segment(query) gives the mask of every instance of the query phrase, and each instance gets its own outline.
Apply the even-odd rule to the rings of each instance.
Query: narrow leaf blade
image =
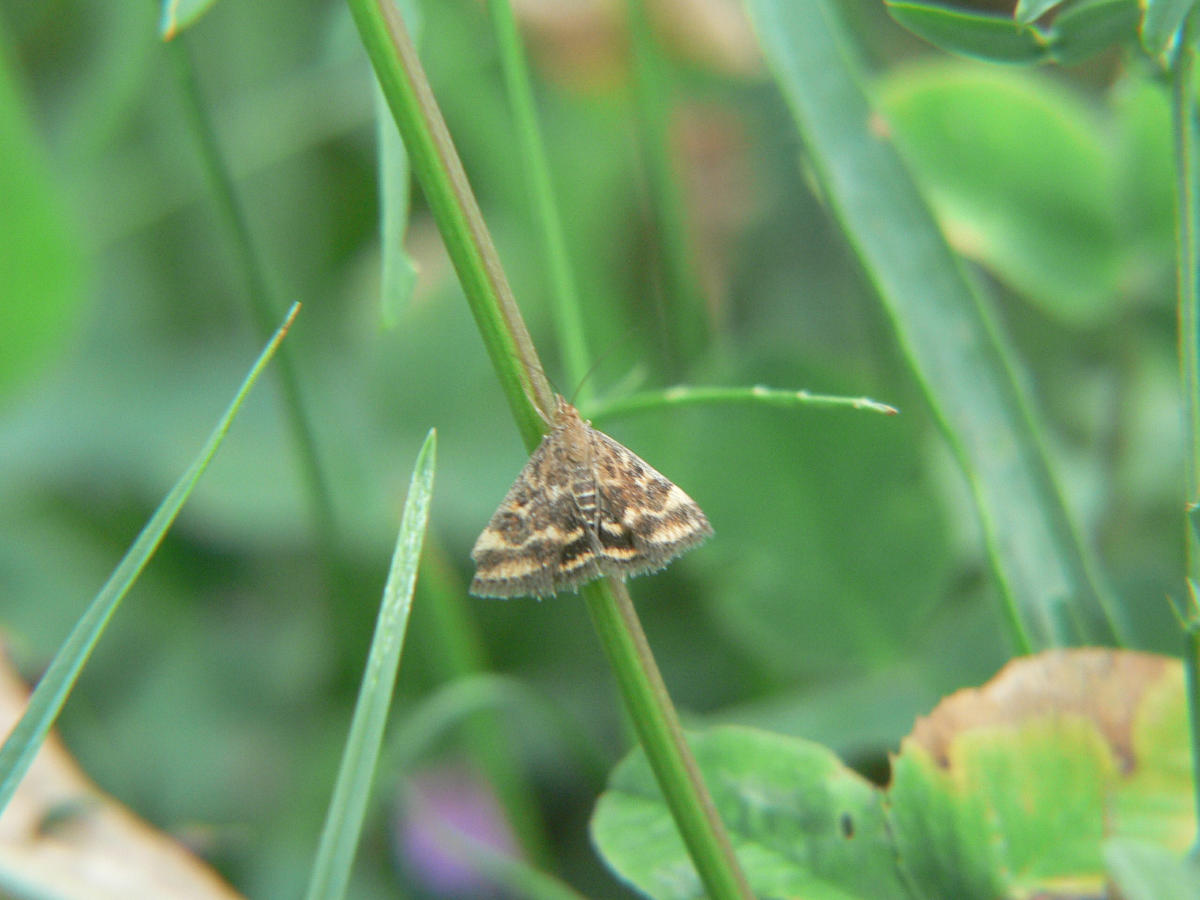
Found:
[[[328,810],[307,893],[308,900],[335,900],[344,896],[363,823],[404,642],[420,556],[426,530],[432,493],[436,448],[436,431],[430,430],[416,462],[370,651],[330,806]]]
[[[1196,0],[1147,0],[1145,13],[1141,23],[1141,41],[1147,53],[1163,61],[1172,48],[1185,18],[1195,4]]]
[[[1010,18],[949,8],[941,5],[921,2],[887,2],[888,12],[899,24],[943,50],[969,57],[1004,63],[1035,63],[1043,60],[1047,53],[1045,36],[1035,27],[1019,25]]]
[[[283,323],[268,342],[199,454],[165,497],[58,651],[33,693],[27,709],[0,749],[0,812],[6,807],[61,710],[82,669],[115,611],[158,548],[198,480],[209,465],[251,388],[274,355],[299,309],[299,304],[293,304]]]
[[[994,323],[966,278],[892,144],[882,139],[837,25],[833,5],[816,0],[751,0],[749,7],[762,44],[833,207],[892,320],[901,345],[973,487],[992,558],[1008,607],[1009,621],[1017,647],[1047,647],[1083,638],[1067,613],[1102,619],[1105,612],[1085,554],[1050,470],[1027,398],[1022,395]]]

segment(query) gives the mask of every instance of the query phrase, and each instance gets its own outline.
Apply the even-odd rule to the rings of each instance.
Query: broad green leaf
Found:
[[[69,220],[68,212],[24,103],[15,71],[7,56],[7,43],[0,29],[0,236],[0,364],[0,398],[33,374],[64,345],[85,301],[81,243]]]
[[[895,765],[891,802],[899,852],[923,897],[972,898],[1025,895],[1056,885],[1069,885],[1080,892],[1098,891],[1104,883],[1100,852],[1104,819],[1104,790],[1117,769],[1095,726],[1074,717],[1057,721],[1037,720],[1017,728],[998,726],[973,730],[956,742],[948,769],[942,769],[923,748],[906,742]]]
[[[1168,53],[1173,47],[1185,18],[1195,4],[1196,0],[1146,0],[1146,10],[1141,23],[1141,39],[1146,52],[1164,62]]]
[[[33,692],[25,712],[0,749],[0,812],[7,805],[61,710],[79,675],[120,603],[156,551],[200,477],[208,467],[251,388],[275,353],[299,309],[298,304],[293,304],[284,322],[265,347],[198,455],[168,493],[68,636]]]
[[[889,815],[903,865],[921,897],[931,900],[985,900],[1004,896],[1004,879],[996,867],[991,845],[987,810],[982,800],[959,789],[922,749],[906,746],[892,764],[892,780],[888,795]]]
[[[170,40],[176,37],[180,32],[194,23],[218,1],[216,0],[162,0],[162,9],[159,28],[161,37],[165,40]]]
[[[984,688],[958,692],[919,722],[894,763],[888,806],[900,858],[923,898],[979,898],[1035,895],[1041,892],[1100,893],[1106,881],[1105,842],[1115,836],[1147,840],[1177,856],[1189,845],[1195,830],[1181,668],[1176,660],[1097,648],[1025,658],[1011,665]]]
[[[313,865],[307,895],[310,900],[336,900],[344,895],[368,803],[405,638],[432,494],[437,435],[430,429],[416,461],[376,625],[336,783]]]
[[[1135,39],[1141,15],[1137,0],[1087,0],[1071,5],[1056,18],[1050,34],[1050,49],[1052,57],[1061,65],[1076,65],[1116,44]]]
[[[869,897],[875,900],[910,897],[899,876],[878,790],[842,764],[831,751],[813,743],[744,728],[728,727],[689,737],[689,742],[756,897],[796,896],[812,900],[844,900]],[[638,749],[614,770],[607,792],[600,798],[592,822],[592,838],[607,862],[620,877],[657,900],[699,900],[704,894],[644,756]]]
[[[1019,389],[1007,351],[986,306],[970,285],[894,147],[880,136],[880,127],[859,86],[860,78],[843,46],[833,7],[819,0],[751,0],[749,7],[763,48],[791,110],[829,203],[891,317],[900,344],[972,486],[997,574],[1009,609],[1013,641],[1020,646],[1046,647],[1080,640],[1080,632],[1107,615],[1085,551],[1058,490],[1028,398]]]
[[[888,12],[897,22],[924,39],[946,51],[970,57],[1005,63],[1033,63],[1043,61],[1047,56],[1047,38],[1037,27],[1020,25],[1011,18],[951,8],[941,5],[916,2],[887,2]]]
[[[1173,660],[1160,677],[1139,696],[1129,740],[1134,764],[1115,785],[1109,807],[1114,835],[1137,840],[1149,840],[1180,854],[1195,840],[1197,823],[1192,784],[1193,776],[1183,671]]]
[[[919,721],[893,762],[891,787],[884,794],[854,776],[827,750],[809,742],[742,728],[722,728],[689,740],[756,896],[780,896],[989,900],[1040,895],[1100,895],[1116,838],[1148,842],[1177,861],[1191,842],[1195,828],[1182,668],[1175,659],[1099,648],[1042,654],[1012,663],[983,688],[957,692]],[[592,819],[593,839],[608,863],[619,875],[653,898],[696,898],[700,890],[640,751],[618,765]]]
[[[1083,102],[1055,82],[1038,73],[960,63],[943,63],[893,71],[880,86],[880,103],[908,163],[926,189],[946,235],[959,252],[984,264],[993,274],[1058,319],[1074,324],[1093,324],[1111,317],[1121,294],[1115,171],[1106,147],[1099,139],[1099,122]]]

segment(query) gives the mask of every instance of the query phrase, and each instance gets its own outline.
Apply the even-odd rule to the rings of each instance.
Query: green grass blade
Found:
[[[62,708],[82,669],[119,604],[150,560],[200,477],[209,465],[249,391],[275,353],[298,311],[300,304],[293,304],[285,319],[265,347],[199,454],[165,497],[62,645],[31,696],[27,709],[0,749],[0,812],[6,807]]]
[[[707,307],[696,274],[698,270],[689,233],[686,205],[680,175],[671,154],[670,126],[672,115],[665,61],[656,43],[645,0],[626,0],[633,67],[634,103],[651,204],[661,248],[663,283],[667,327],[665,335],[674,356],[670,363],[677,374],[705,348],[711,337]]]
[[[1187,16],[1182,37],[1184,45],[1172,73],[1172,119],[1176,173],[1176,250],[1179,336],[1179,363],[1184,425],[1184,507],[1190,527],[1186,529],[1188,601],[1182,622],[1184,630],[1184,656],[1191,737],[1191,748],[1197,818],[1200,824],[1200,655],[1200,624],[1197,620],[1196,584],[1200,577],[1200,535],[1196,527],[1196,512],[1200,489],[1200,318],[1200,286],[1196,283],[1200,261],[1196,244],[1200,207],[1196,178],[1198,159],[1195,130],[1196,103],[1194,86],[1195,56],[1191,43],[1197,31],[1197,13],[1192,11]],[[1200,861],[1200,834],[1199,830],[1191,853],[1193,861]]]
[[[393,328],[398,324],[412,296],[417,280],[417,266],[403,245],[409,218],[409,169],[407,156],[381,92],[376,86],[375,95],[379,177],[381,278],[380,293],[381,320],[386,328]]]
[[[391,0],[348,0],[348,5],[404,143],[413,172],[421,186],[526,445],[531,449],[540,441],[546,427],[537,407],[548,412],[554,410],[553,396],[497,254],[419,60],[404,21]]]
[[[775,389],[757,385],[748,387],[702,386],[678,386],[662,391],[648,391],[624,396],[586,409],[590,417],[598,420],[635,413],[660,410],[665,407],[701,406],[738,404],[780,406],[786,407],[807,406],[843,407],[895,416],[899,411],[894,407],[866,397],[850,397],[812,393],[805,390]]]
[[[380,291],[381,319],[385,328],[395,327],[409,303],[417,281],[417,268],[415,262],[404,246],[404,239],[409,223],[411,192],[410,166],[406,150],[392,120],[386,99],[376,84],[374,100],[379,184],[381,280]],[[410,25],[414,41],[419,40],[420,20],[414,3],[401,1],[404,14]]]
[[[232,173],[218,140],[210,113],[210,105],[204,96],[185,38],[172,43],[167,54],[175,66],[183,108],[199,150],[221,226],[226,232],[235,253],[255,322],[263,335],[268,335],[276,320],[278,300],[270,285],[265,262],[253,236],[249,221]],[[277,365],[284,407],[298,453],[300,470],[311,498],[315,520],[321,539],[320,549],[326,554],[326,564],[336,584],[337,554],[340,542],[331,492],[318,449],[316,436],[303,395],[297,366],[289,347],[284,346]]]
[[[567,383],[578,390],[577,398],[585,400],[588,394],[586,380],[591,364],[579,295],[573,270],[568,256],[560,209],[553,188],[545,145],[536,114],[528,67],[514,16],[509,0],[488,0],[508,96],[513,113],[523,170],[532,199],[537,224],[554,291],[553,301],[558,338],[566,368]]]
[[[1036,421],[1015,379],[1006,350],[987,311],[969,283],[893,146],[879,134],[850,53],[846,51],[833,4],[815,0],[753,0],[748,4],[766,55],[808,148],[828,198],[892,320],[902,348],[972,485],[994,569],[1000,582],[1012,643],[1021,651],[1103,638],[1080,629],[1081,621],[1117,630],[1053,477]]]
[[[430,430],[416,462],[375,631],[332,798],[323,829],[306,896],[311,900],[333,900],[344,895],[364,818],[404,642],[420,556],[426,530],[433,484],[437,432]]]

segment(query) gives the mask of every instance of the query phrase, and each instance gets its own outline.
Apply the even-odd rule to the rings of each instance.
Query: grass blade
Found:
[[[507,92],[520,145],[520,158],[534,210],[536,223],[554,291],[555,321],[569,384],[577,387],[577,397],[587,399],[586,377],[591,366],[585,326],[578,289],[567,251],[562,216],[553,188],[546,148],[536,113],[528,66],[514,15],[509,0],[488,0]]]
[[[421,186],[526,445],[532,450],[547,429],[541,411],[554,410],[553,396],[493,244],[423,70],[404,21],[392,0],[347,0],[378,81],[405,144],[412,171]]]
[[[894,407],[866,397],[850,397],[810,393],[805,390],[777,389],[756,385],[751,387],[733,386],[677,386],[661,391],[648,391],[624,396],[587,409],[590,418],[602,419],[642,412],[655,411],[667,407],[726,405],[733,404],[764,405],[788,407],[806,406],[844,407],[896,416],[899,411]]]
[[[762,44],[832,206],[892,320],[902,348],[972,486],[1004,601],[1012,643],[1021,651],[1109,637],[1089,630],[1117,629],[1051,471],[1036,420],[1016,380],[1002,341],[894,148],[880,133],[837,23],[835,5],[818,0],[751,0],[749,7]]]
[[[418,456],[402,518],[400,530],[338,776],[323,829],[306,896],[311,900],[333,900],[344,895],[366,810],[405,636],[431,499],[436,451],[436,433],[431,429]]]
[[[286,317],[260,355],[199,454],[165,497],[58,651],[33,693],[26,711],[0,749],[0,812],[6,807],[61,710],[82,669],[120,603],[156,551],[195,485],[213,458],[249,391],[277,350],[299,309],[299,304],[293,304]]]

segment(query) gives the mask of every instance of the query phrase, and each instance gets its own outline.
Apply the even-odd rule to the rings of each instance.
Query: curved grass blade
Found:
[[[404,246],[404,239],[409,223],[411,174],[407,152],[393,121],[383,92],[376,83],[374,89],[380,217],[381,269],[380,299],[381,317],[384,328],[395,328],[410,301],[418,278],[417,264]],[[401,2],[402,11],[410,26],[414,42],[419,38],[420,18],[414,2]]]
[[[165,497],[58,651],[33,693],[27,709],[0,749],[0,812],[5,808],[30,765],[62,708],[82,669],[119,604],[150,560],[197,482],[213,458],[249,391],[277,350],[300,308],[297,303],[292,305],[285,319],[265,347],[199,454]]]
[[[586,378],[591,366],[586,330],[576,278],[568,255],[562,214],[553,188],[547,151],[536,113],[528,66],[515,18],[509,0],[489,0],[488,4],[508,97],[520,146],[519,157],[532,203],[535,220],[553,289],[553,299],[557,332],[569,383],[577,386],[577,398],[586,400],[588,393]]]
[[[433,483],[437,433],[431,429],[417,458],[398,537],[355,710],[306,895],[309,900],[336,900],[344,895],[363,822],[404,641],[423,541],[427,525]]]
[[[806,390],[777,389],[756,385],[752,386],[677,386],[661,391],[647,391],[629,395],[587,409],[590,418],[600,420],[634,413],[660,410],[665,407],[702,406],[733,404],[764,405],[789,407],[808,406],[845,407],[890,415],[898,415],[899,409],[866,397],[851,397],[810,393]]]
[[[1035,415],[1016,378],[1008,352],[989,313],[949,247],[894,147],[881,134],[881,124],[869,105],[838,24],[836,4],[814,0],[753,0],[748,4],[761,43],[838,218],[893,323],[900,345],[972,486],[1003,600],[1012,643],[1019,651],[1106,639],[1118,626],[1095,579],[1092,562],[1058,490]]]

